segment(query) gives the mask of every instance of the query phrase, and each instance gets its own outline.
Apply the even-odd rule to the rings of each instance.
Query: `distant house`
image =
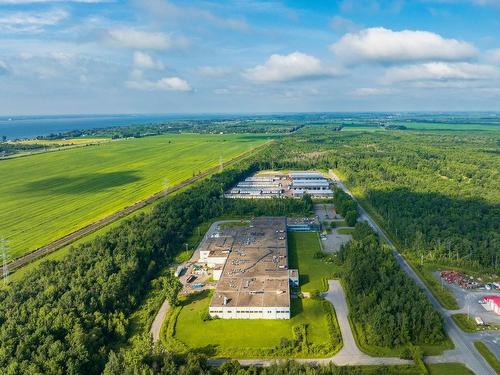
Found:
[[[495,314],[500,315],[500,296],[496,296],[490,295],[489,296],[485,296],[483,299],[485,302],[484,306],[486,310],[491,311],[493,311]]]

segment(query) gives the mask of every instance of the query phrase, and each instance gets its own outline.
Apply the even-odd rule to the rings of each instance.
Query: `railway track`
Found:
[[[144,207],[162,198],[187,186],[216,172],[220,169],[220,166],[214,166],[197,175],[190,178],[177,185],[163,190],[135,203],[99,220],[66,235],[50,243],[9,262],[7,266],[10,273],[15,270],[22,267],[31,262],[60,249],[83,237],[95,231]],[[231,165],[248,157],[253,154],[258,150],[268,145],[271,142],[267,142],[234,158],[225,163],[224,167]]]

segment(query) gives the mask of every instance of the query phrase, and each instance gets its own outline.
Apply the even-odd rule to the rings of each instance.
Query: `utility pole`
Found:
[[[2,273],[3,281],[4,285],[7,285],[9,281],[9,274],[7,261],[8,259],[8,245],[7,241],[2,238],[1,240],[0,238],[0,249],[2,256],[2,264],[3,262],[2,269]]]

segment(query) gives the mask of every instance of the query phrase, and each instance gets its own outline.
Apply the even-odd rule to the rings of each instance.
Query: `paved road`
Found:
[[[395,365],[412,364],[412,361],[404,360],[398,358],[380,357],[372,357],[360,351],[354,338],[348,318],[348,308],[344,291],[338,280],[328,280],[329,290],[324,296],[326,300],[330,302],[334,307],[342,336],[343,346],[341,350],[331,358],[325,361],[331,361],[335,364],[340,366],[351,365]]]
[[[169,301],[165,300],[162,305],[155,318],[151,327],[150,332],[154,342],[155,342],[159,341],[161,328],[163,324],[165,318],[168,312],[170,307],[168,302]]]
[[[448,311],[442,307],[427,287],[399,253],[396,247],[386,234],[358,203],[361,219],[367,221],[370,226],[385,240],[392,250],[395,257],[398,263],[402,268],[424,291],[430,300],[436,310],[440,312],[444,320],[445,330],[455,345],[455,349],[446,351],[440,356],[425,357],[426,362],[431,363],[458,362],[463,363],[477,375],[486,375],[495,374],[495,372],[476,349],[473,344],[474,336],[468,335],[462,331],[456,325],[450,317]],[[338,177],[331,170],[329,173],[332,179],[336,182],[338,186],[348,194],[356,201],[356,199]]]

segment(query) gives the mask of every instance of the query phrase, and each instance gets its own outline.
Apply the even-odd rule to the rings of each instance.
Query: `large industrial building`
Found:
[[[222,229],[212,238],[208,239],[200,250],[200,262],[204,262],[214,267],[214,278],[219,279],[210,304],[209,310],[210,316],[228,319],[290,319],[290,282],[298,284],[298,275],[296,270],[290,272],[288,268],[287,231],[286,217],[260,217],[252,220],[248,227],[234,227]]]
[[[309,171],[304,172],[292,172],[288,173],[268,172],[261,172],[240,182],[233,188],[224,195],[229,198],[243,198],[262,199],[271,198],[294,197],[299,198],[306,194],[308,194],[315,198],[329,198],[333,196],[333,192],[331,189],[331,181],[319,172]]]

